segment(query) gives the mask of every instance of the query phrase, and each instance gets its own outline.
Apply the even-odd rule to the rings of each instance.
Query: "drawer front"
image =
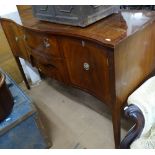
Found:
[[[65,64],[63,59],[52,59],[51,61],[47,61],[46,59],[39,57],[35,57],[32,55],[30,56],[31,58],[32,65],[36,67],[41,73],[46,74],[44,75],[55,79],[59,81],[64,82],[64,83],[68,81],[67,77],[66,72]]]
[[[63,48],[66,61],[69,73],[71,83],[82,89],[86,90],[91,93],[93,94],[103,101],[104,101],[108,104],[111,100],[110,91],[109,69],[108,62],[108,58],[106,49],[99,46],[95,44],[89,42],[73,39],[65,38],[67,39],[63,39],[61,43]]]
[[[25,29],[25,32],[27,45],[30,50],[31,52],[31,50],[35,50],[37,54],[45,55],[50,58],[55,57],[59,57],[61,56],[61,52],[59,51],[58,44],[56,37],[57,36],[50,35],[52,34],[47,34],[43,32],[38,32],[27,29]]]

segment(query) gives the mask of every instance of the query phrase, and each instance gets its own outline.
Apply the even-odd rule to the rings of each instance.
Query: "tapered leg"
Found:
[[[120,141],[121,129],[121,111],[118,107],[114,107],[113,111],[112,112],[112,116],[113,130],[114,135],[115,147],[116,148],[118,149],[120,145]]]
[[[19,58],[20,57],[15,57],[15,61],[16,60],[18,66],[23,78],[26,85],[27,89],[30,89],[30,86],[27,79],[26,78],[25,74],[20,61]]]

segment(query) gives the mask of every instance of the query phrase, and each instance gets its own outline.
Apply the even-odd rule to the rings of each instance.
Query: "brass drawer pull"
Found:
[[[26,35],[22,35],[24,36],[15,36],[16,43],[17,42],[19,42],[17,41],[24,39],[22,40],[26,41]]]
[[[50,44],[48,38],[43,38],[43,43],[45,48],[49,48],[50,46]]]
[[[87,63],[85,63],[83,64],[84,70],[89,70],[90,69],[90,65]]]
[[[25,41],[26,41],[27,38],[26,35],[23,35],[24,42]]]
[[[56,66],[51,64],[43,64],[44,67],[49,68],[56,68]]]
[[[20,38],[16,36],[15,39],[17,43],[19,39]]]
[[[56,69],[56,66],[55,66],[51,64],[40,64],[38,67],[39,71],[41,71],[41,72],[46,70],[47,71],[50,69],[51,72],[52,70],[51,69]]]

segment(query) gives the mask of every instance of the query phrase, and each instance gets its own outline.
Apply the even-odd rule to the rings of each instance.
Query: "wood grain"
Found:
[[[116,89],[116,96],[118,101],[122,103],[124,103],[129,95],[141,84],[141,82],[145,80],[151,72],[153,72],[155,68],[155,22],[153,22],[143,30],[139,31],[130,37],[128,38],[123,42],[118,45],[115,49],[115,54],[114,52],[115,58],[115,69]]]
[[[112,97],[110,92],[109,85],[110,85],[109,76],[108,52],[111,50],[100,46],[84,40],[80,40],[73,38],[69,38],[61,37],[61,40],[60,45],[62,48],[67,66],[71,83],[76,86],[84,90],[86,90],[99,98],[103,101],[110,106],[111,106],[111,102],[110,102]],[[84,63],[86,63],[90,66],[88,70],[84,69]]]
[[[31,9],[21,14],[22,21],[24,26],[17,25],[15,22],[7,19],[2,19],[0,20],[9,42],[10,39],[10,45],[15,57],[23,57],[31,62],[35,66],[46,75],[64,83],[86,91],[95,96],[102,101],[111,109],[115,143],[115,147],[118,148],[120,144],[121,111],[126,102],[128,95],[140,85],[145,80],[150,76],[155,69],[155,23],[154,12],[123,12],[116,14],[110,16],[85,28],[82,28],[40,21],[33,17]],[[23,34],[27,36],[26,40],[21,42],[15,42],[14,37],[18,34]],[[45,48],[43,38],[47,38],[51,46]],[[83,66],[86,62],[87,69]],[[13,24],[14,29],[9,25]],[[11,37],[9,34],[10,31]]]
[[[3,20],[3,22],[1,22],[1,24],[2,26],[8,41],[11,49],[14,55],[17,56],[18,56],[24,59],[29,60],[29,57],[28,52],[25,45],[24,36],[23,27],[13,22],[11,22],[8,20]]]
[[[150,12],[146,11],[124,11],[114,14],[103,19],[85,28],[75,27],[77,26],[71,26],[60,24],[55,24],[50,22],[42,21],[37,20],[33,15],[32,10],[32,8],[30,8],[25,11],[22,11],[21,15],[21,19],[24,26],[32,28],[36,30],[48,31],[54,34],[58,34],[70,36],[75,36],[81,38],[81,37],[87,39],[95,41],[103,45],[108,46],[113,48],[122,41],[141,29],[143,29],[148,25],[154,20],[155,13],[154,11]]]

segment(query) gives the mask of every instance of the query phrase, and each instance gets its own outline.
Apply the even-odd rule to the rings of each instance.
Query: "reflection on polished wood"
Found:
[[[120,125],[121,111],[126,102],[127,97],[147,78],[152,74],[155,68],[155,31],[154,12],[121,12],[117,14],[114,14],[91,25],[85,28],[74,27],[70,26],[40,21],[33,17],[30,10],[26,10],[26,12],[21,14],[23,26],[18,25],[13,21],[5,19],[1,19],[1,23],[11,47],[13,53],[16,58],[21,57],[29,61],[32,65],[37,67],[41,72],[48,76],[64,83],[81,89],[95,96],[106,104],[111,109],[114,133],[115,145],[117,149],[120,144]],[[18,36],[19,40],[15,37]]]

